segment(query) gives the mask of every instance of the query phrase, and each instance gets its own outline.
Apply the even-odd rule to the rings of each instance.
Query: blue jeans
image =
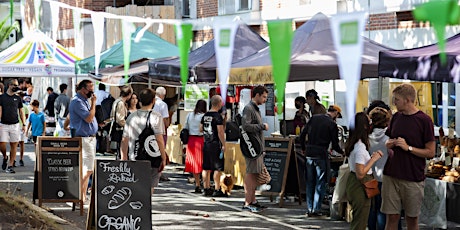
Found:
[[[321,211],[322,201],[325,195],[326,190],[327,176],[327,164],[326,159],[320,159],[316,158],[306,157],[306,193],[307,213],[317,213]]]

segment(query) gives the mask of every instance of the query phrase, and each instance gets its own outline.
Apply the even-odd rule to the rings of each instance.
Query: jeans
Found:
[[[326,159],[322,159],[307,157],[306,160],[306,191],[307,199],[306,197],[307,209],[307,213],[319,213],[321,210],[322,201],[325,195],[326,190],[327,176],[327,164]]]

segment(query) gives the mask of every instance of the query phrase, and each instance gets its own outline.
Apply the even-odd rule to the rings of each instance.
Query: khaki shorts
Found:
[[[82,150],[83,172],[92,171],[94,171],[94,163],[96,152],[96,137],[82,137]]]
[[[15,124],[0,124],[0,142],[11,143],[15,143],[20,141],[21,137],[21,131],[19,125],[19,123]]]
[[[262,172],[262,170],[264,163],[264,154],[262,154],[262,155],[255,159],[245,158],[246,166],[246,173],[257,174]]]
[[[400,214],[402,209],[405,209],[405,214],[409,217],[418,217],[420,213],[422,203],[424,196],[424,181],[418,182],[413,182],[399,179],[389,176],[384,175],[382,185],[382,193],[381,191],[382,201],[381,212],[388,214]]]

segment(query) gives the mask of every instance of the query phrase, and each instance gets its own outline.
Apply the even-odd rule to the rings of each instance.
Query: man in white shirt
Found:
[[[101,102],[105,99],[110,95],[107,91],[106,93],[106,88],[105,84],[101,83],[99,83],[98,89],[95,93],[95,94],[97,98],[96,105],[101,105]]]
[[[165,145],[167,142],[167,128],[168,128],[170,124],[169,117],[169,112],[167,104],[164,101],[164,99],[166,95],[166,89],[163,87],[159,87],[156,89],[156,93],[155,104],[153,110],[161,114],[165,128],[165,132],[164,139]]]
[[[165,131],[163,135],[164,143],[166,149],[167,143],[167,127],[168,129],[170,123],[169,116],[169,112],[167,104],[163,101],[166,95],[166,89],[163,87],[159,87],[155,89],[156,93],[155,102],[153,109],[153,111],[155,111],[159,113],[163,119],[163,120]],[[168,179],[164,174],[161,174],[160,181],[169,181],[169,177]],[[167,154],[166,157],[168,157]]]

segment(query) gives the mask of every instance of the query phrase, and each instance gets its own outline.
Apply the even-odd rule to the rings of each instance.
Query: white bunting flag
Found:
[[[213,26],[214,39],[216,58],[218,75],[219,79],[221,94],[224,103],[225,103],[227,94],[227,89],[228,85],[227,81],[231,66],[234,47],[234,41],[236,32],[238,28],[238,23],[230,21],[216,20]]]
[[[101,53],[104,39],[104,19],[105,19],[103,15],[97,13],[93,13],[92,15],[91,13],[91,18],[93,26],[94,36],[94,45],[95,65],[95,71],[96,77],[99,73],[99,71],[100,57]]]
[[[361,34],[365,26],[365,18],[366,16],[364,12],[357,12],[355,13],[339,14],[331,18],[331,25],[334,44],[337,52],[337,56],[339,67],[340,77],[345,80],[346,88],[346,111],[350,128],[354,128],[355,107],[358,85],[361,75],[361,67],[363,47],[363,41]]]

